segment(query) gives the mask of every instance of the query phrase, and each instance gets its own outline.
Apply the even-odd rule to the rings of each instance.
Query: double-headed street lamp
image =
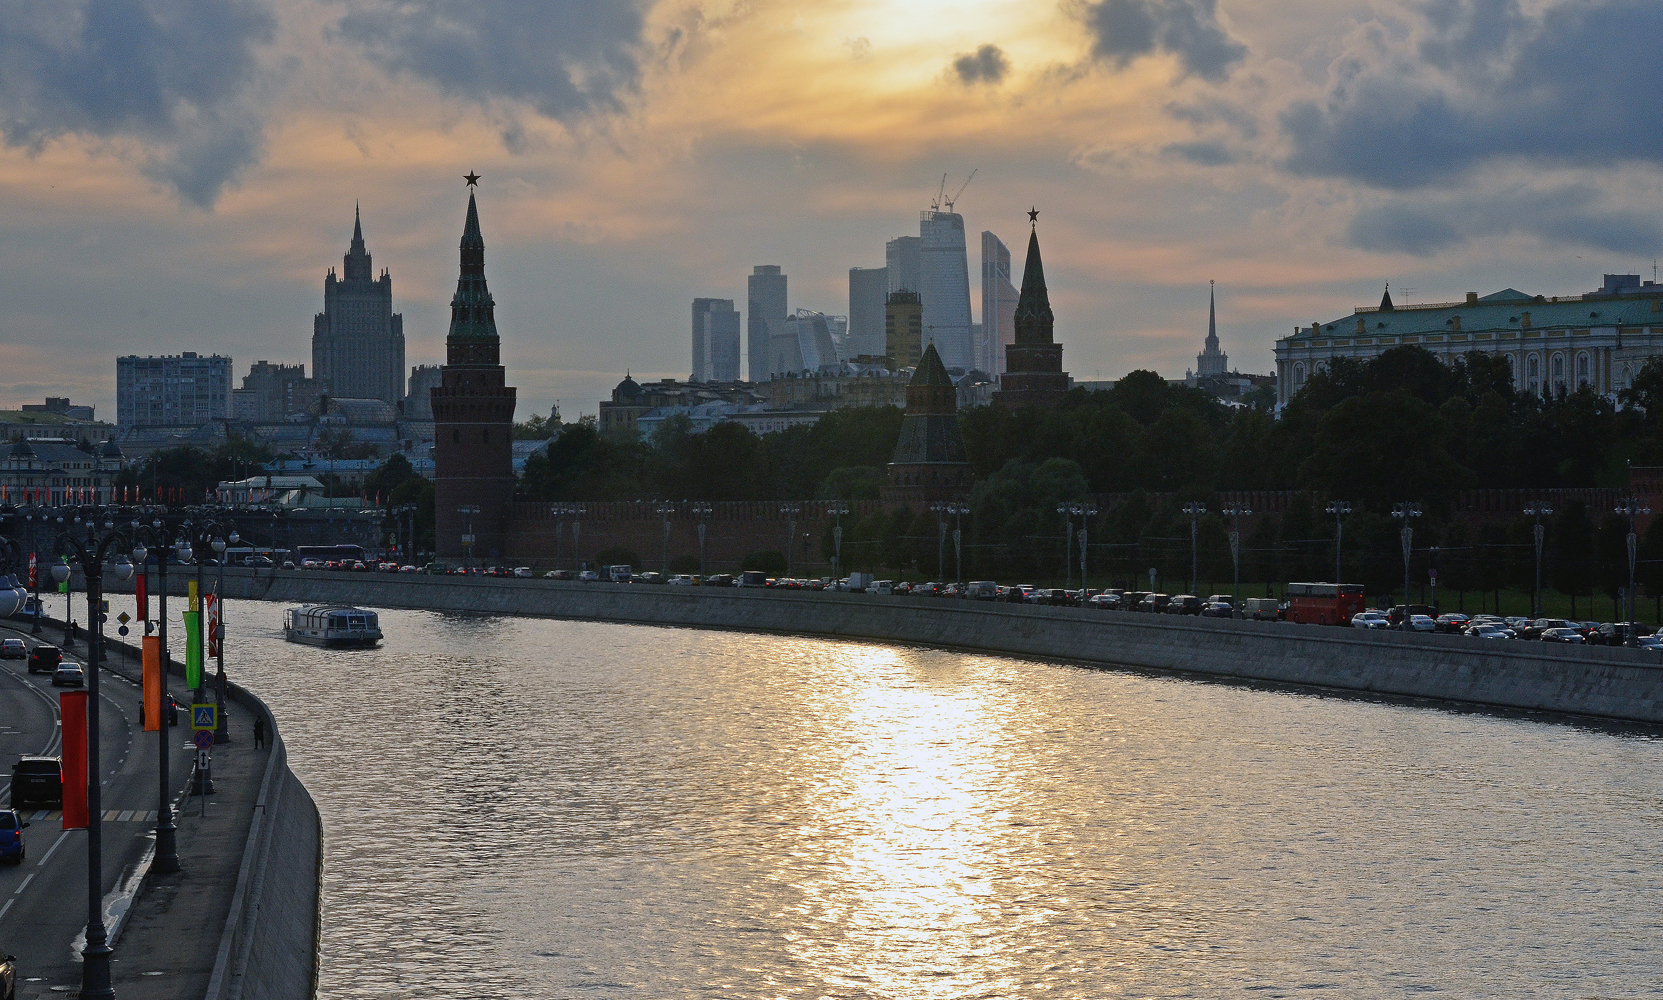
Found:
[[[1535,555],[1535,580],[1532,605],[1532,618],[1540,618],[1542,614],[1540,595],[1541,589],[1541,572],[1545,527],[1542,522],[1543,517],[1550,517],[1554,512],[1548,504],[1538,503],[1526,508],[1522,513],[1533,518],[1533,532]]]
[[[457,508],[457,513],[462,515],[465,519],[465,533],[461,536],[461,540],[467,548],[466,562],[468,566],[472,568],[475,537],[473,527],[473,519],[482,512],[481,507],[474,505],[465,505]]]
[[[1613,511],[1618,515],[1627,518],[1629,529],[1626,536],[1629,575],[1626,593],[1625,626],[1625,644],[1632,644],[1635,638],[1633,624],[1634,610],[1635,573],[1637,557],[1637,534],[1635,528],[1636,519],[1640,516],[1649,515],[1651,511],[1637,498],[1631,497],[1620,501]]]
[[[1410,608],[1410,564],[1412,548],[1412,519],[1421,516],[1422,511],[1417,503],[1401,502],[1394,505],[1392,516],[1402,522],[1400,533],[1404,566],[1404,612],[1402,624],[1403,631],[1412,631]]]
[[[1337,586],[1342,581],[1341,556],[1342,520],[1352,513],[1352,505],[1348,502],[1335,500],[1329,503],[1325,509],[1328,514],[1334,517],[1335,521],[1335,574],[1334,581]]]
[[[113,548],[126,539],[108,519],[103,524],[106,534],[99,539],[94,521],[89,517],[85,524],[83,539],[80,529],[66,529],[59,537],[59,546],[78,559],[86,584],[89,627],[87,641],[88,645],[86,745],[86,775],[88,818],[88,914],[80,996],[91,998],[114,998],[111,980],[111,950],[103,919],[101,761],[99,726],[101,631],[96,625],[102,612],[102,567]],[[67,562],[53,566],[53,577],[60,583],[68,580],[71,568]],[[118,577],[129,580],[134,570],[131,563],[116,565]]]
[[[1240,519],[1245,516],[1251,516],[1252,510],[1243,504],[1232,504],[1222,509],[1221,514],[1232,519],[1232,529],[1230,533],[1230,548],[1232,557],[1234,577],[1232,596],[1233,617],[1241,617],[1239,592],[1240,578]]]
[[[176,833],[171,804],[169,763],[169,742],[171,738],[168,721],[166,680],[170,655],[167,639],[167,564],[174,546],[168,542],[162,518],[157,513],[148,525],[134,520],[132,526],[135,543],[132,554],[133,564],[140,573],[147,572],[149,551],[143,541],[148,537],[153,544],[157,561],[159,607],[158,612],[158,639],[163,691],[158,721],[159,783],[159,802],[157,814],[155,858],[152,869],[164,874],[180,871],[176,842]]]
[[[416,563],[414,528],[415,515],[418,509],[417,505],[410,503],[396,505],[391,511],[395,518],[396,529],[403,540],[402,550],[403,558],[401,562],[412,564]],[[275,537],[272,542],[275,546]]]
[[[672,529],[671,515],[675,512],[675,508],[668,504],[660,504],[656,509],[656,513],[662,518],[663,530],[661,556],[661,571],[667,578],[669,574],[668,559],[668,546]]]
[[[832,575],[834,584],[842,579],[841,568],[841,545],[843,533],[841,526],[841,516],[850,513],[850,509],[842,502],[838,501],[831,504],[827,511],[834,517],[833,537],[834,541],[833,570]],[[701,536],[701,573],[702,571],[702,534]]]
[[[967,504],[955,502],[942,505],[942,515],[954,517],[954,527],[952,533],[955,551],[955,570],[956,582],[963,584],[962,559],[962,516],[971,512],[971,508]]]
[[[1065,517],[1065,586],[1071,585],[1072,579],[1071,553],[1074,537],[1073,518],[1079,517],[1081,521],[1078,535],[1080,551],[1081,581],[1081,590],[1086,589],[1088,565],[1087,559],[1088,549],[1088,529],[1089,519],[1097,515],[1098,509],[1094,504],[1065,504],[1058,507],[1057,512]]]
[[[712,513],[714,509],[707,503],[695,503],[689,509],[690,513],[694,514],[697,519],[697,533],[699,541],[699,560],[701,583],[706,575],[706,517]]]
[[[1196,583],[1198,572],[1198,518],[1206,514],[1206,508],[1202,503],[1192,502],[1184,505],[1182,512],[1190,517],[1191,525],[1191,533],[1192,551],[1191,570],[1189,584],[1189,593],[1194,594],[1196,589]]]

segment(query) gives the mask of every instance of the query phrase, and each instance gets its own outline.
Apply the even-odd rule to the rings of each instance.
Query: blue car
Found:
[[[10,809],[0,809],[0,860],[6,860],[15,865],[21,864],[25,857],[26,851],[21,830],[28,827],[29,823],[22,821],[18,813]]]

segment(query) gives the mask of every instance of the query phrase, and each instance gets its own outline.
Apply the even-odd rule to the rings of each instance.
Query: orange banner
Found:
[[[62,826],[64,830],[85,828],[89,825],[87,747],[87,717],[88,691],[72,691],[60,693],[61,732],[62,736]]]
[[[153,732],[163,728],[163,707],[165,684],[165,675],[162,668],[160,638],[156,636],[144,636],[142,642],[143,702],[144,731]]]

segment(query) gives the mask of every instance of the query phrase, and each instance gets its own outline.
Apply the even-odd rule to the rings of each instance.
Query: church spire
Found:
[[[1219,343],[1216,331],[1216,316],[1214,292],[1214,281],[1209,280],[1209,314],[1208,331],[1204,346],[1206,351],[1210,353],[1218,350]]]
[[[361,216],[359,206],[355,202],[355,216],[353,233],[349,248],[343,260],[343,279],[347,281],[371,281],[372,264],[371,256],[367,251],[361,230]]]
[[[1385,291],[1379,307],[1379,311],[1384,312],[1388,312],[1395,311],[1395,306],[1391,298],[1389,291],[1389,282],[1386,282]]]
[[[498,335],[494,320],[494,301],[489,291],[484,270],[484,245],[475,197],[471,184],[463,233],[459,246],[459,277],[456,291],[451,304],[452,318],[447,338],[448,354],[451,364],[484,363],[494,365],[499,363],[496,356]],[[471,344],[481,347],[488,344],[490,349],[484,353],[470,349],[459,352],[467,355],[467,360],[458,360],[458,347]],[[489,360],[483,360],[486,354],[490,355]]]

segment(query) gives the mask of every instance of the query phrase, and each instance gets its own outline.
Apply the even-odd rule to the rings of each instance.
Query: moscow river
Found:
[[[1383,997],[1435,991],[1461,997],[1654,997],[1663,978],[1662,742],[1554,724],[910,648],[763,635],[397,611],[383,613],[384,649],[328,652],[280,640],[280,605],[237,602],[228,610],[229,672],[268,699],[326,825],[322,996],[963,998],[968,997]]]

